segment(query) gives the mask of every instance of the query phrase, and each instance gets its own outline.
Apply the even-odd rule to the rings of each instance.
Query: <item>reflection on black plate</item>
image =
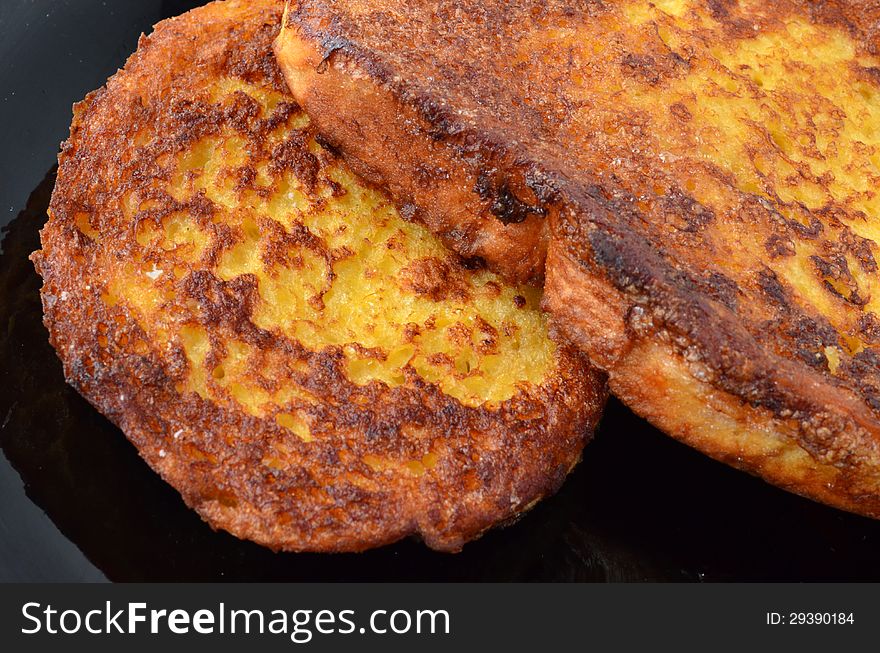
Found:
[[[514,526],[491,532],[456,555],[438,554],[411,540],[360,555],[278,554],[211,529],[183,504],[176,492],[150,471],[121,433],[64,383],[60,364],[49,344],[42,324],[38,291],[40,282],[26,256],[39,246],[38,236],[55,178],[51,172],[33,193],[26,208],[6,229],[0,266],[0,446],[25,483],[28,497],[43,509],[63,533],[111,580],[547,580],[880,580],[880,524],[797,498],[707,459],[662,435],[612,400],[595,441],[586,449],[585,458],[557,496],[543,502]],[[47,551],[46,541],[33,550]],[[16,533],[25,541],[34,534]]]

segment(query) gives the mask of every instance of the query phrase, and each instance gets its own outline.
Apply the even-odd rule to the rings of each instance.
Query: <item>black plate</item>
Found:
[[[359,555],[311,555],[277,554],[210,529],[144,464],[122,435],[63,382],[60,364],[47,342],[38,299],[39,280],[26,256],[36,248],[54,178],[53,164],[58,144],[67,134],[71,103],[102,83],[136,47],[137,35],[164,16],[175,15],[200,3],[120,0],[0,1],[0,224],[4,225],[0,275],[0,580],[563,580],[880,580],[880,523],[845,514],[787,494],[712,461],[671,440],[612,400],[596,439],[560,493],[540,505],[514,526],[488,534],[457,555],[436,554],[413,540]]]

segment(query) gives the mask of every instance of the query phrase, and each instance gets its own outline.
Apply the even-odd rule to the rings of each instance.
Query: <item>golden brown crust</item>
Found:
[[[878,11],[872,2],[662,0],[653,2],[583,0],[579,2],[342,3],[331,0],[294,1],[276,49],[291,87],[308,111],[311,100],[328,107],[334,99],[328,87],[349,76],[345,106],[356,107],[372,130],[368,146],[359,147],[328,113],[321,127],[342,151],[360,160],[403,201],[410,201],[422,180],[386,165],[387,152],[408,145],[430,167],[438,160],[444,174],[424,185],[425,223],[444,234],[459,217],[434,198],[448,199],[446,179],[492,176],[494,188],[516,188],[518,198],[549,226],[546,303],[563,330],[609,374],[611,387],[637,411],[692,445],[801,494],[868,515],[880,516],[880,284],[876,283],[880,175]],[[460,205],[478,210],[484,238],[497,241],[491,201],[481,201],[478,183],[467,189],[461,181],[455,187],[470,194]],[[520,246],[500,247],[486,261],[507,274],[518,274],[524,251],[536,242],[525,237]],[[717,397],[724,410],[696,411],[693,398]],[[656,387],[666,375],[677,378],[661,392]],[[395,105],[408,118],[402,127],[394,118]],[[733,438],[730,419],[739,425],[741,438]],[[321,55],[323,73],[314,69],[315,55]],[[642,362],[633,354],[648,350],[652,355]],[[525,269],[541,269],[540,256]]]
[[[535,303],[485,272],[469,270],[416,227],[402,221],[379,193],[359,184],[333,155],[316,144],[308,121],[287,93],[270,48],[280,25],[280,4],[263,0],[214,3],[158,25],[120,72],[76,107],[70,138],[62,145],[57,183],[35,264],[43,279],[44,320],[69,382],[125,432],[147,462],[212,525],[279,550],[357,551],[416,533],[436,549],[455,550],[490,526],[511,519],[557,488],[575,463],[605,400],[602,380],[575,351],[551,346]],[[397,291],[412,309],[436,307],[437,314],[406,325],[383,323],[383,313],[357,323],[358,299],[349,300],[354,336],[347,341],[346,322],[327,318],[343,292],[356,290],[347,274],[366,265],[360,284],[380,277],[387,262],[403,261]],[[534,361],[544,378],[533,384],[526,370],[510,386],[485,384],[478,369],[457,370],[454,356],[434,361],[421,336],[447,333],[443,346],[483,365]],[[349,236],[355,227],[386,234],[376,244],[389,254],[371,269]],[[372,345],[368,335],[385,327],[399,339],[396,350]],[[536,338],[545,349],[511,356],[507,347]],[[444,313],[453,302],[460,315],[475,313],[471,328]],[[392,355],[408,347],[416,352],[398,368],[392,367]],[[503,319],[494,326],[478,312],[498,309]],[[325,344],[331,332],[340,334],[337,344]],[[444,332],[438,323],[449,317],[453,324]],[[304,286],[311,294],[289,297]]]

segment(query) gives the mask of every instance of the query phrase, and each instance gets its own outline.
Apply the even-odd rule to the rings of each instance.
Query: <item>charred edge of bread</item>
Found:
[[[373,54],[331,30],[317,32],[311,28],[316,16],[300,21],[298,11],[317,11],[321,9],[289,7],[274,49],[293,94],[311,116],[331,146],[337,147],[358,175],[387,189],[403,213],[423,221],[449,247],[464,257],[488,260],[495,270],[514,283],[541,283],[548,239],[547,206],[556,193],[552,183],[535,164],[504,144],[504,137],[472,129],[430,97],[414,96]],[[395,156],[375,157],[376,152],[393,152]],[[363,112],[365,103],[373,109]],[[327,116],[333,116],[331,129]]]
[[[609,374],[609,389],[633,410],[659,428],[717,460],[753,474],[784,489],[854,513],[880,518],[880,456],[868,408],[846,391],[829,385],[820,375],[791,364],[771,360],[720,306],[710,306],[698,298],[673,297],[674,290],[662,283],[662,274],[637,279],[635,259],[651,260],[646,248],[635,246],[612,261],[613,270],[593,261],[585,264],[583,255],[553,240],[549,251],[545,306],[553,316],[554,323],[601,368]],[[592,232],[596,244],[608,238]]]

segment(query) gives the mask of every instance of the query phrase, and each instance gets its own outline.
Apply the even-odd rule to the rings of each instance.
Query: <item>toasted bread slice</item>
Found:
[[[880,112],[879,9],[866,2],[633,0],[564,2],[559,1],[351,2],[300,0],[292,2],[275,50],[294,94],[333,144],[391,190],[399,204],[418,203],[425,222],[462,253],[483,255],[496,270],[521,279],[540,274],[547,237],[545,301],[558,325],[610,376],[611,390],[653,423],[716,458],[760,475],[772,483],[845,509],[880,518],[880,285],[876,260],[880,226]]]
[[[281,6],[273,0],[217,2],[159,25],[117,75],[76,107],[70,138],[63,146],[49,220],[34,260],[43,278],[44,320],[70,383],[124,431],[146,460],[212,525],[279,550],[355,551],[417,533],[433,548],[454,551],[492,525],[511,519],[557,488],[577,461],[603,407],[604,382],[577,351],[553,344],[534,289],[507,284],[488,271],[468,268],[423,227],[403,219],[386,197],[358,180],[336,156],[315,142],[312,125],[288,94],[270,48],[280,26]]]

